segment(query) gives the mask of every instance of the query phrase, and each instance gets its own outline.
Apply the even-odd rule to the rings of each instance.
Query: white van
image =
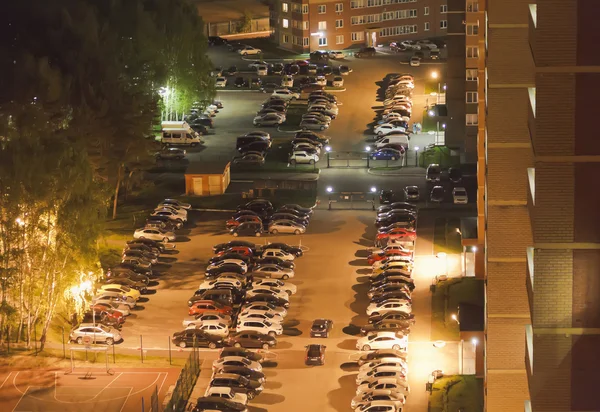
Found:
[[[402,145],[407,151],[409,148],[409,138],[407,135],[399,134],[395,134],[393,135],[383,136],[377,140],[375,144],[377,149],[389,144],[398,145]]]
[[[195,146],[204,143],[200,137],[200,135],[191,128],[187,122],[183,121],[166,121],[161,124],[162,127],[160,141],[166,145],[186,145]]]

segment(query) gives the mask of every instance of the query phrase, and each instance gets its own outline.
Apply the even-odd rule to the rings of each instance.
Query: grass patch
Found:
[[[377,167],[370,167],[370,170],[377,171],[386,171],[401,170],[405,167],[401,166],[391,166],[387,167],[383,166],[379,166]]]
[[[432,392],[429,398],[429,412],[478,412],[483,411],[484,406],[483,391],[483,379],[470,375],[454,375],[441,378],[435,381]]]
[[[424,93],[425,95],[429,95],[432,93],[438,93],[438,88],[439,82],[436,80],[430,78],[426,78],[424,81]]]
[[[432,325],[431,340],[443,340],[450,341],[459,339],[459,328],[457,323],[451,317],[452,314],[457,314],[459,303],[466,303],[483,306],[484,302],[484,284],[482,280],[464,277],[462,278],[452,278],[446,281],[439,282],[432,296]]]
[[[460,219],[456,218],[452,218],[448,219],[444,218],[436,218],[434,224],[434,255],[441,252],[449,254],[460,254],[463,250],[461,240],[461,234],[456,230],[460,228]]]
[[[433,117],[428,115],[428,110],[424,110],[423,112],[422,121],[422,128],[421,133],[427,133],[431,131],[435,132],[437,129],[438,125],[438,121]],[[441,124],[440,127],[441,129]]]

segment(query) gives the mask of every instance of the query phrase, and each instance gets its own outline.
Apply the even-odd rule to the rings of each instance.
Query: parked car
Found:
[[[334,76],[332,80],[332,86],[335,87],[343,87],[344,85],[344,80],[342,76]]]
[[[329,51],[328,53],[328,57],[331,59],[341,59],[345,58],[345,56],[343,52],[339,51]]]
[[[263,384],[266,380],[265,375],[261,370],[261,372],[252,370],[245,367],[231,366],[225,366],[220,370],[220,374],[221,373],[233,374],[243,376],[250,380],[256,381]],[[234,349],[232,348],[225,348],[228,349]],[[276,338],[268,337],[274,339]],[[250,353],[255,353],[254,351]]]
[[[412,67],[417,67],[421,65],[421,58],[417,56],[412,56],[409,61],[409,65]]]
[[[241,366],[257,371],[262,371],[262,365],[258,361],[252,360],[242,356],[222,356],[212,362],[212,370],[218,373],[222,367],[229,366]]]
[[[405,200],[410,201],[418,201],[420,198],[420,192],[418,186],[406,186],[404,189]]]
[[[88,337],[92,343],[106,343],[107,345],[111,345],[115,342],[121,341],[122,337],[118,330],[99,324],[80,324],[80,325],[72,329],[69,335],[69,340],[78,344],[83,344],[86,337]]]
[[[170,147],[160,151],[155,154],[155,157],[160,160],[170,160],[172,159],[177,160],[181,160],[185,158],[186,156],[186,150],[172,147]]]
[[[333,326],[333,321],[328,319],[317,319],[313,321],[310,332],[310,337],[321,337],[328,338],[331,330]]]
[[[281,114],[273,113],[267,113],[267,114],[256,116],[253,121],[254,126],[277,126],[285,122],[285,115]]]
[[[330,124],[326,122],[321,120],[308,118],[303,118],[300,123],[299,125],[301,129],[306,130],[318,130],[322,131],[328,129]]]
[[[204,300],[202,301],[197,301],[192,304],[189,309],[189,316],[197,315],[202,314],[206,312],[215,312],[226,315],[231,316],[232,312],[232,308],[230,306],[226,306],[213,301],[208,301]]]
[[[253,277],[262,278],[279,279],[286,280],[294,277],[294,271],[291,269],[272,264],[266,264],[255,267],[251,273]]]
[[[182,322],[182,326],[187,329],[206,324],[217,324],[221,323],[226,324],[231,324],[231,317],[222,313],[218,312],[214,312],[206,311],[206,312],[193,316],[186,317]]]
[[[265,158],[263,154],[259,152],[247,152],[235,157],[231,160],[233,164],[262,166],[265,162]]]
[[[222,373],[214,374],[209,384],[210,387],[228,387],[243,393],[247,394],[249,400],[252,399],[263,391],[264,387],[258,381],[250,380],[240,375]]]
[[[256,55],[262,53],[261,49],[258,49],[251,46],[244,46],[244,47],[240,49],[237,51],[240,55],[244,56],[249,55]]]
[[[453,199],[453,203],[456,204],[467,204],[468,202],[468,195],[466,189],[463,187],[454,187],[452,193]]]
[[[325,356],[325,352],[326,346],[318,344],[311,344],[306,346],[305,363],[307,365],[324,365]]]
[[[169,241],[176,241],[176,235],[172,232],[164,232],[158,229],[154,228],[143,228],[141,229],[135,229],[133,236],[134,238],[147,239],[166,242]]]
[[[383,349],[406,350],[408,343],[407,337],[399,337],[393,332],[378,332],[358,339],[356,346],[358,350],[365,351]]]
[[[235,226],[230,229],[230,233],[234,236],[254,236],[258,237],[262,235],[263,231],[263,226],[262,222],[248,221],[249,222],[244,222],[237,226]]]
[[[363,57],[371,57],[375,56],[377,50],[373,47],[364,47],[359,50],[359,51],[354,53],[354,56],[358,58]]]
[[[270,223],[268,229],[271,234],[286,233],[290,233],[298,235],[306,232],[306,226],[301,223],[287,219],[283,219],[281,220],[276,220]]]
[[[294,100],[299,99],[300,95],[298,93],[291,91],[288,89],[277,89],[279,90],[275,90],[272,94],[273,97],[275,97],[286,100]]]
[[[445,192],[443,186],[434,186],[431,191],[430,196],[430,201],[435,203],[439,203],[443,202]]]
[[[212,349],[214,349],[223,345],[223,340],[221,337],[209,334],[199,329],[188,329],[173,334],[172,343],[175,345],[183,348],[188,347],[206,347]]]
[[[373,152],[370,156],[372,160],[390,160],[394,161],[402,158],[402,151],[390,148],[382,148]]]
[[[215,82],[215,86],[218,88],[222,88],[226,87],[227,83],[227,78],[225,77],[217,77]]]
[[[351,68],[346,65],[342,65],[338,67],[338,71],[340,75],[347,75],[353,71]]]
[[[304,151],[295,151],[290,154],[288,161],[291,165],[299,164],[314,164],[319,161],[319,156],[316,154],[311,154]]]
[[[216,389],[222,389],[209,387],[206,396],[198,398],[194,407],[191,412],[214,411],[221,411],[234,412],[238,411],[242,412],[247,411],[246,404],[248,399],[246,394],[238,393],[234,392],[231,388],[222,388],[225,392],[215,392]],[[240,401],[241,398],[246,399],[245,403]]]
[[[255,279],[252,283],[251,288],[260,287],[262,286],[267,287],[272,287],[280,289],[285,291],[289,295],[295,294],[297,291],[297,286],[291,283],[276,279],[264,279]]]
[[[270,322],[265,320],[261,321],[248,319],[241,322],[236,326],[236,332],[240,332],[251,331],[272,336],[281,335],[283,332],[283,328],[281,324],[275,323]]]

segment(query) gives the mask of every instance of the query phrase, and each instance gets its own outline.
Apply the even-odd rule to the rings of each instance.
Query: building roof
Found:
[[[477,217],[463,217],[460,224],[461,228],[460,228],[462,235],[462,239],[477,239],[478,235],[477,228]]]
[[[230,160],[215,160],[207,162],[195,163],[189,165],[184,175],[207,175],[211,174],[216,175],[222,175],[230,164]]]
[[[459,303],[458,308],[458,316],[459,328],[461,332],[465,332],[484,331],[484,308],[483,306],[466,303]]]

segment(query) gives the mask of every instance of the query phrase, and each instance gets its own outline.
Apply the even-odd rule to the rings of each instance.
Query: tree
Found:
[[[239,24],[238,27],[238,32],[241,33],[246,33],[251,32],[252,28],[252,14],[247,10],[245,10],[243,14],[242,19]]]

